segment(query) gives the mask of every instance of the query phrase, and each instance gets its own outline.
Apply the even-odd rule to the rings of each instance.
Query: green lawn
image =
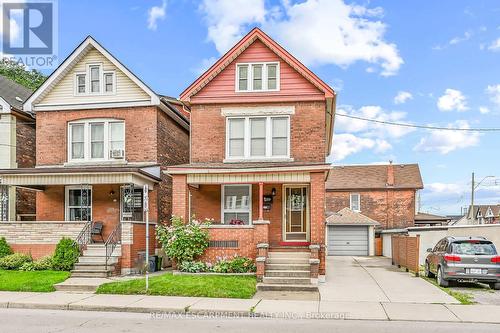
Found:
[[[62,282],[68,278],[70,273],[62,271],[26,271],[4,270],[0,270],[0,291],[13,291],[36,292],[50,292],[55,291],[54,284]]]
[[[185,296],[208,297],[221,298],[250,298],[256,293],[256,278],[253,276],[225,276],[203,275],[175,275],[168,273],[160,276],[150,277],[148,295]],[[98,288],[97,293],[104,294],[145,294],[145,278],[109,283],[102,285]]]

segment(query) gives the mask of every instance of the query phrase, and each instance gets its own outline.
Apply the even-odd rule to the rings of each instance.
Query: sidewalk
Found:
[[[84,294],[60,292],[44,293],[0,292],[0,308],[18,308],[128,312],[168,314],[183,314],[197,316],[237,317],[242,316],[271,317],[297,319],[310,318],[355,320],[430,321],[452,322],[500,323],[500,306],[490,305],[468,305],[372,302],[312,301],[267,300],[251,299],[228,299],[133,295],[108,295]]]

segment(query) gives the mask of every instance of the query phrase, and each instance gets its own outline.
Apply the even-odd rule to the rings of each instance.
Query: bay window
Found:
[[[123,121],[111,119],[96,119],[82,121],[72,122],[68,124],[68,161],[73,162],[119,160],[123,160],[125,156],[125,125]]]
[[[227,117],[226,160],[233,160],[249,159],[247,160],[258,159],[289,158],[289,146],[290,134],[289,123],[290,119],[289,116],[250,116],[246,117]]]
[[[279,62],[271,62],[269,63],[243,63],[237,64],[236,77],[236,92],[275,91],[279,91]]]
[[[245,185],[222,185],[222,223],[232,225],[246,225],[250,224],[251,218],[251,185]]]

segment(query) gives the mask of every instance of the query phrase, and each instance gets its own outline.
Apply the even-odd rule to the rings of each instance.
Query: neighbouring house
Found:
[[[30,168],[35,166],[35,118],[33,113],[23,111],[22,104],[31,95],[32,91],[4,76],[0,75],[0,169]],[[27,220],[34,218],[36,201],[34,192],[16,187],[9,187],[0,183],[0,222],[4,221]]]
[[[325,273],[325,181],[331,165],[325,161],[331,149],[336,92],[261,30],[255,27],[180,95],[180,100],[191,107],[191,146],[189,163],[170,167],[165,171],[174,178],[173,213],[187,218],[194,215],[197,219],[212,218],[216,221],[209,229],[212,242],[202,260],[214,261],[216,257],[238,255],[257,259],[258,278],[264,281],[258,288],[273,288],[272,283],[280,283],[287,276],[281,271],[269,276],[269,268],[292,268],[296,266],[280,265],[280,254],[302,269],[291,282],[309,284]]]
[[[470,205],[466,214],[460,219],[454,222],[452,225],[475,225],[492,224],[496,224],[500,223],[500,204],[486,204],[484,205],[474,205],[472,210]]]
[[[394,164],[390,163],[385,165],[364,165],[334,166],[330,171],[326,184],[326,207],[327,217],[346,208],[363,215],[380,224],[376,226],[377,230],[385,229],[406,228],[414,225],[417,208],[417,193],[423,186],[418,164]],[[341,226],[332,224],[326,226],[328,234],[327,242],[328,254],[335,255],[368,255],[373,246],[368,225],[357,225]]]
[[[177,100],[155,93],[92,37],[88,37],[80,44],[24,104],[24,112],[36,114],[36,166],[29,168],[5,169],[0,171],[2,185],[22,187],[37,192],[36,221],[28,223],[22,222],[0,223],[0,235],[4,236],[16,251],[30,252],[35,258],[51,253],[61,237],[70,237],[87,249],[83,254],[90,257],[80,261],[75,269],[74,276],[107,276],[113,271],[127,273],[142,265],[139,259],[145,250],[145,227],[143,209],[143,197],[148,198],[151,227],[150,248],[152,254],[155,249],[154,224],[169,221],[172,210],[171,200],[172,188],[171,178],[161,172],[169,165],[187,163],[189,159],[189,113],[187,108]],[[88,245],[92,238],[97,244]]]
[[[415,220],[414,222],[415,226],[442,226],[447,225],[451,222],[451,218],[447,216],[443,216],[422,212],[418,212],[415,216]]]

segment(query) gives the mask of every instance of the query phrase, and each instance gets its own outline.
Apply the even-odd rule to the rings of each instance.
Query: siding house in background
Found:
[[[194,215],[199,219],[212,218],[216,221],[209,230],[212,243],[202,259],[213,261],[219,256],[239,255],[257,259],[257,277],[264,282],[258,285],[260,289],[283,288],[279,284],[286,278],[288,283],[309,285],[325,272],[324,224],[325,220],[325,181],[330,165],[325,161],[331,150],[333,122],[335,107],[335,92],[326,84],[284,49],[256,27],[244,37],[209,69],[181,94],[180,100],[191,107],[191,163],[169,167],[166,172],[173,177],[174,186],[173,201],[173,214],[187,217]],[[294,278],[286,272],[279,272],[269,276],[267,270],[278,263],[283,252],[298,264],[284,269],[306,265],[308,269],[297,273]]]
[[[73,275],[82,277],[107,276],[114,271],[127,273],[142,265],[138,260],[145,249],[145,229],[142,201],[144,194],[149,198],[149,217],[152,225],[150,234],[154,236],[154,223],[169,221],[172,209],[171,203],[172,179],[161,172],[169,165],[187,163],[189,155],[189,129],[188,110],[177,100],[156,94],[94,39],[89,37],[83,41],[24,104],[24,112],[36,112],[36,164],[0,170],[2,186],[20,186],[31,190],[37,197],[36,221],[28,224],[22,222],[0,223],[0,235],[5,236],[15,251],[30,253],[35,257],[50,254],[61,237],[70,237],[89,249],[84,254],[92,257],[77,264]],[[92,230],[101,235],[93,235],[97,244],[89,245]],[[155,250],[155,238],[151,236],[151,253]],[[147,184],[148,193],[143,193]]]
[[[0,75],[0,169],[30,168],[35,166],[35,119],[33,113],[23,111],[22,104],[31,95],[32,91],[4,76]],[[34,218],[35,214],[35,193],[21,188],[13,187],[9,187],[0,183],[0,221],[30,220]]]
[[[475,205],[472,210],[470,205],[467,214],[460,219],[452,223],[452,225],[473,225],[492,224],[496,224],[500,223],[500,204],[487,204],[485,205]]]

